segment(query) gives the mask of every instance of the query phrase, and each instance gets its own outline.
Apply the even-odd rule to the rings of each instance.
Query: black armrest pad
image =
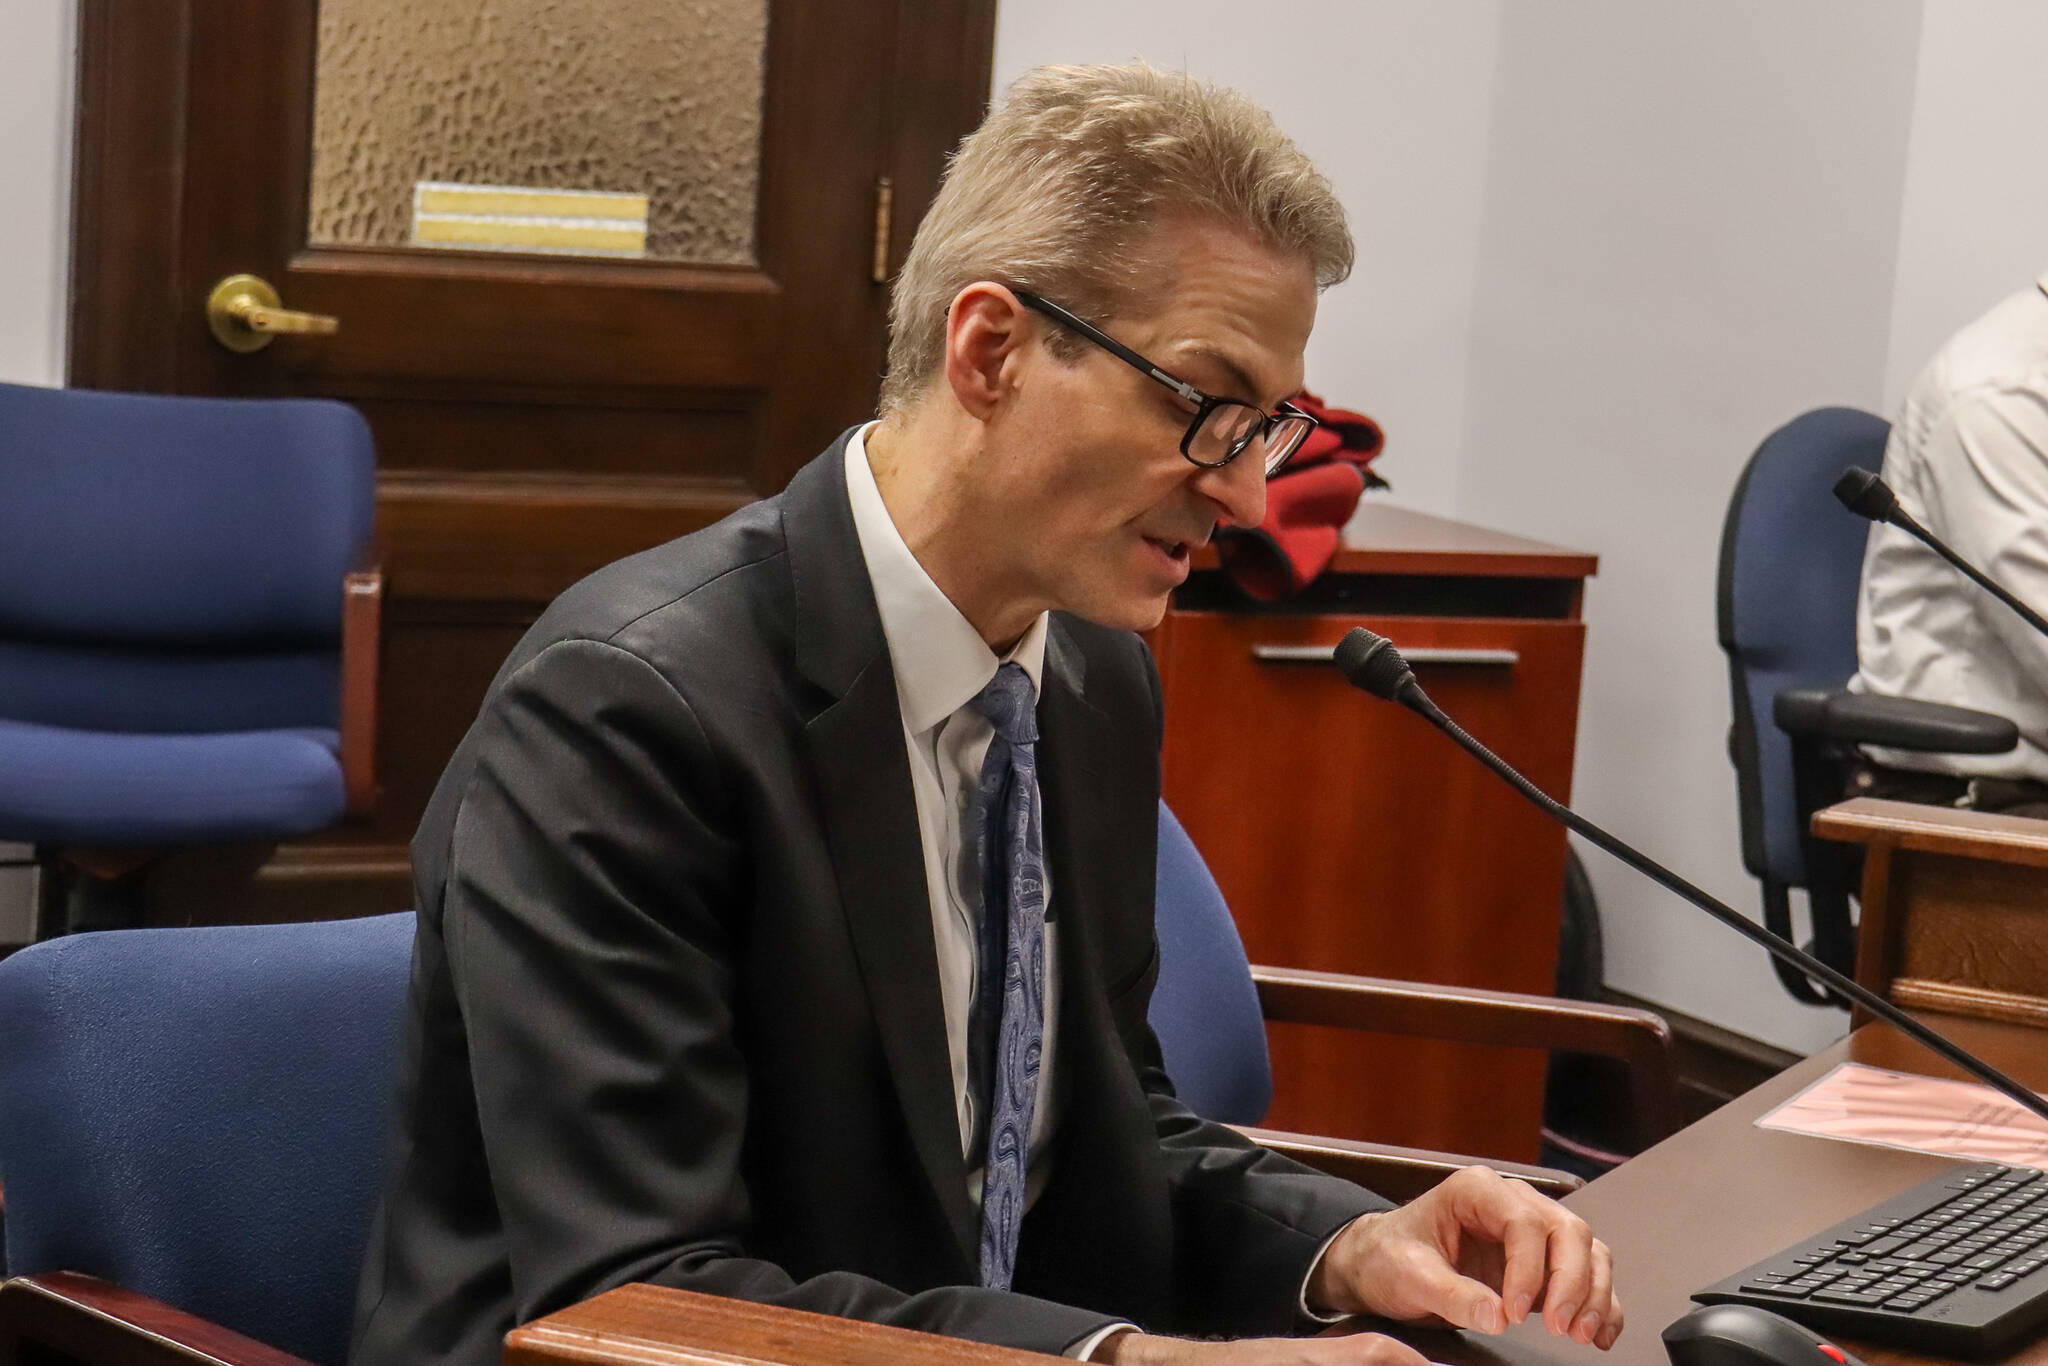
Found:
[[[2018,744],[2018,728],[2012,720],[1983,712],[1907,698],[1882,697],[1856,693],[1844,689],[1796,688],[1777,693],[1772,711],[1777,725],[1789,734],[1933,753],[1988,754],[2008,752]]]

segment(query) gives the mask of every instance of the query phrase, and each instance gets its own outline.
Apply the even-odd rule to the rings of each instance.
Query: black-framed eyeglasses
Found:
[[[1266,477],[1277,474],[1319,424],[1314,418],[1285,401],[1271,414],[1251,403],[1207,395],[1062,307],[1027,290],[1013,290],[1019,301],[1081,335],[1168,389],[1196,409],[1180,444],[1180,451],[1191,463],[1204,468],[1220,468],[1255,446],[1259,447]]]

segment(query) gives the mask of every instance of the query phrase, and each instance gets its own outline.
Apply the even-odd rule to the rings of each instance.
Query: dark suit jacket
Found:
[[[1054,1352],[1120,1317],[1160,1331],[1288,1332],[1305,1267],[1329,1232],[1384,1201],[1258,1150],[1175,1101],[1145,1017],[1158,957],[1152,929],[1160,704],[1149,656],[1136,637],[1055,616],[1040,707],[1042,784],[1063,986],[1056,1079],[1063,1093],[1051,1180],[1023,1226],[1015,1294],[976,1286],[978,1219],[966,1192],[917,822],[893,675],[846,496],[842,438],[786,490],[704,531],[613,565],[565,593],[512,653],[435,793],[413,846],[420,910],[408,1040],[385,1197],[362,1275],[353,1359],[367,1366],[495,1363],[504,1331],[628,1281],[649,1281]]]

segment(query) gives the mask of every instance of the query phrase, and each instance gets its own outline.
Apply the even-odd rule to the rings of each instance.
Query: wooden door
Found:
[[[336,37],[344,0],[306,0],[85,0],[82,12],[70,382],[75,386],[186,394],[320,394],[351,401],[369,418],[379,449],[378,535],[388,588],[378,750],[382,794],[371,822],[280,850],[259,879],[261,914],[325,914],[406,904],[405,841],[500,659],[550,598],[596,566],[706,524],[781,485],[842,428],[871,414],[884,354],[887,278],[936,186],[946,152],[978,121],[986,102],[994,0],[753,0],[753,41],[647,53],[627,41],[539,48],[464,89],[421,71],[417,40],[386,42],[381,59]],[[358,82],[368,60],[375,101],[351,107],[391,132],[476,115],[475,103],[573,106],[568,128],[520,131],[544,146],[557,190],[574,181],[578,140],[615,107],[603,94],[580,105],[532,86],[578,72],[601,93],[639,68],[705,78],[705,91],[658,90],[661,113],[623,135],[658,141],[703,98],[735,101],[707,117],[741,126],[704,157],[721,164],[759,158],[722,182],[719,250],[639,260],[422,247],[335,231],[314,178],[364,154],[333,106],[344,59]],[[205,300],[219,279],[246,272],[271,282],[285,307],[338,318],[333,337],[288,337],[253,355],[223,348],[204,325]],[[470,12],[446,60],[460,66],[494,45],[517,51],[521,19],[578,7],[499,0],[442,0],[415,9],[441,28]],[[681,6],[589,5],[595,28],[673,21]],[[464,165],[422,165],[421,178],[463,180]],[[691,11],[744,10],[749,0],[719,0]]]

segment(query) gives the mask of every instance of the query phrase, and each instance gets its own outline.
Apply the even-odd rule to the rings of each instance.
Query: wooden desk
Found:
[[[1812,826],[1819,837],[1864,845],[1857,975],[1859,983],[1903,1006],[2048,1027],[2048,821],[1862,798],[1817,813]]]
[[[1665,1326],[1693,1308],[1689,1294],[1956,1164],[1951,1159],[1758,1129],[1753,1121],[1844,1060],[1941,1076],[1964,1075],[1883,1025],[1869,1025],[1565,1199],[1616,1252],[1617,1283],[1629,1324],[1613,1352],[1603,1355],[1522,1325],[1498,1341],[1433,1334],[1425,1349],[1432,1357],[1464,1366],[1668,1366],[1659,1336]],[[2048,1087],[2048,1052],[2036,1030],[1998,1022],[1929,1015],[1929,1023],[2032,1085]],[[1873,1366],[1900,1366],[1937,1360],[1843,1341]],[[2011,1366],[2048,1366],[2048,1339],[2008,1357]]]
[[[1497,1339],[1443,1332],[1404,1332],[1428,1357],[1460,1366],[1667,1366],[1659,1333],[1693,1307],[1690,1293],[1954,1165],[1950,1159],[1756,1129],[1754,1120],[1844,1060],[1947,1076],[1960,1074],[1884,1026],[1872,1025],[1817,1055],[1566,1199],[1613,1248],[1628,1327],[1610,1354],[1549,1337],[1534,1320]],[[960,1362],[975,1366],[1018,1366],[1052,1359],[644,1286],[630,1286],[528,1325],[511,1336],[507,1366],[700,1366],[806,1366]],[[1990,1021],[1934,1017],[1933,1022],[1966,1046],[2035,1085],[2048,1084],[2048,1053],[2030,1028]],[[1846,1343],[1873,1366],[1920,1366],[1940,1359]],[[2009,1356],[2006,1366],[2048,1366],[2048,1339]]]
[[[1554,986],[1566,835],[1416,716],[1354,691],[1328,663],[1330,648],[1354,625],[1382,632],[1408,653],[1424,686],[1462,724],[1560,800],[1570,795],[1585,630],[1579,604],[1596,557],[1391,506],[1368,504],[1329,571],[1296,600],[1261,608],[1234,590],[1206,550],[1152,642],[1166,695],[1165,794],[1219,880],[1254,963],[1544,994]],[[1276,1087],[1271,1126],[1534,1162],[1546,1059],[1541,1052],[1352,1037],[1301,1025],[1274,1025],[1269,1033]]]

